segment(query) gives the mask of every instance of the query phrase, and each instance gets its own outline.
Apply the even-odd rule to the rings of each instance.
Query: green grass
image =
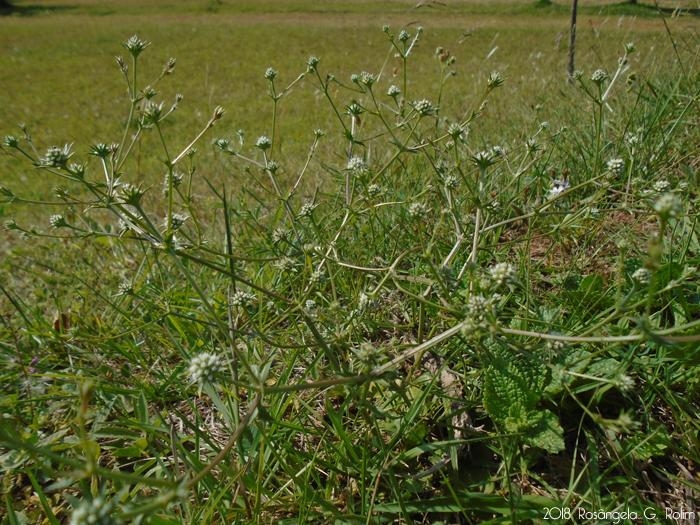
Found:
[[[700,247],[698,236],[698,42],[691,20],[598,16],[586,5],[579,26],[578,82],[566,83],[566,9],[519,4],[470,3],[408,11],[408,3],[329,2],[324,13],[311,3],[123,2],[118,9],[87,1],[0,18],[0,121],[5,139],[0,158],[0,216],[11,221],[3,231],[0,291],[0,470],[3,481],[2,523],[84,523],[79,508],[104,508],[100,523],[540,523],[569,511],[575,523],[602,523],[591,512],[639,512],[639,522],[657,523],[667,509],[691,511],[698,494]],[[177,110],[161,120],[142,98],[171,55],[179,59],[174,71],[154,86],[166,112],[178,92],[185,95]],[[121,43],[134,32],[152,42],[134,63]],[[126,84],[113,57],[120,53],[129,66]],[[69,161],[46,147],[71,143]],[[609,75],[597,85],[590,77],[600,67]],[[309,55],[321,57],[317,68],[306,69]],[[405,55],[419,24],[426,29]],[[397,36],[404,25],[411,34],[404,45]],[[391,83],[402,89],[395,99],[386,94]],[[184,155],[201,130],[193,156]],[[32,137],[13,126],[25,121]],[[85,175],[71,162],[86,162]]]

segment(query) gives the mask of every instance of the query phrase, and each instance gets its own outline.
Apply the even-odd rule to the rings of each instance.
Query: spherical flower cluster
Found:
[[[258,148],[262,150],[266,150],[270,148],[272,144],[271,139],[264,135],[257,138],[255,146]]]
[[[277,260],[274,264],[275,267],[282,272],[286,273],[289,272],[297,272],[297,263],[292,257],[284,256]]]
[[[272,81],[276,78],[278,74],[277,70],[271,67],[268,67],[265,72],[264,75],[265,79]]]
[[[315,312],[317,308],[317,304],[313,299],[309,299],[305,301],[304,305],[304,309],[305,309],[307,313],[311,313],[311,314],[315,313]]]
[[[662,180],[656,181],[653,186],[653,190],[658,193],[662,193],[667,192],[670,188],[670,184],[667,180],[663,179]]]
[[[112,503],[107,501],[102,497],[99,496],[89,501],[83,501],[73,512],[69,525],[111,525],[117,523],[114,519],[110,517],[113,507]]]
[[[497,287],[499,287],[506,283],[513,281],[516,276],[516,272],[515,268],[511,263],[498,263],[489,268],[489,274],[492,281]]]
[[[49,219],[49,223],[52,228],[56,229],[67,226],[68,225],[63,215],[59,214],[52,214]]]
[[[462,326],[462,331],[465,336],[477,331],[489,328],[489,318],[494,314],[494,297],[486,298],[481,295],[471,295],[467,303],[466,316]]]
[[[452,174],[449,174],[444,177],[444,183],[445,187],[451,190],[454,190],[458,188],[459,184],[459,179],[456,175]]]
[[[322,283],[325,279],[326,278],[324,268],[320,268],[313,271],[310,277],[310,283],[314,285],[316,285]]]
[[[360,74],[360,80],[359,78],[360,83],[364,84],[365,86],[370,87],[376,82],[376,79],[374,75],[368,72],[364,71]]]
[[[654,205],[655,212],[661,217],[665,219],[672,217],[676,217],[680,215],[682,211],[682,204],[678,196],[673,193],[666,193],[658,199]]]
[[[422,116],[425,116],[433,114],[436,112],[437,108],[434,107],[430,101],[426,99],[422,99],[414,102],[413,105],[414,109]]]
[[[382,189],[380,185],[376,184],[372,183],[374,184],[370,184],[367,188],[367,193],[369,197],[374,197],[379,195],[382,191]]]
[[[404,42],[404,43],[410,39],[410,34],[407,30],[403,29],[399,33],[398,37],[399,41]]]
[[[192,358],[189,365],[188,370],[190,376],[193,383],[197,383],[201,386],[213,382],[215,378],[216,374],[220,373],[224,368],[224,363],[222,357],[216,354],[207,352],[203,352]]]
[[[644,285],[650,282],[652,276],[652,272],[647,268],[641,267],[636,270],[632,275],[632,279],[636,282]]]
[[[232,306],[247,307],[253,304],[256,298],[255,295],[249,292],[242,291],[238,291],[233,294],[230,301]]]
[[[265,168],[268,172],[273,174],[276,173],[279,168],[279,166],[277,162],[273,160],[269,159],[266,164]]]
[[[357,156],[353,156],[348,160],[347,165],[347,169],[355,173],[365,173],[368,169],[368,168],[365,162],[361,157]]]
[[[274,243],[276,244],[283,241],[287,240],[289,236],[289,231],[282,227],[278,227],[273,230],[271,237]]]
[[[597,69],[592,73],[591,77],[591,81],[599,85],[602,85],[608,77],[608,75],[605,71],[601,69]]]
[[[426,204],[421,202],[415,202],[409,205],[408,212],[409,216],[415,219],[420,219],[426,216],[428,212],[428,208]]]
[[[387,91],[387,95],[393,98],[394,98],[398,97],[401,93],[401,91],[399,87],[395,85],[391,85],[388,89]]]
[[[311,201],[306,201],[302,206],[299,212],[299,217],[310,217],[312,214],[317,205],[315,204]]]
[[[320,60],[318,57],[311,55],[307,60],[307,69],[309,72],[314,71],[316,70]]]
[[[609,172],[617,176],[621,175],[624,171],[625,163],[623,159],[619,158],[613,158],[607,161],[606,166]]]
[[[465,142],[467,135],[467,131],[464,126],[457,123],[453,123],[449,125],[447,132],[451,136],[453,140],[458,141]]]
[[[171,218],[171,225],[173,230],[176,230],[182,227],[182,226],[189,217],[185,214],[178,213],[174,213]]]

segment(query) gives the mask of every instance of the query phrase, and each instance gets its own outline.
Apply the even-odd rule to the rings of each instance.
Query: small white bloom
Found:
[[[640,284],[647,284],[651,281],[652,273],[648,268],[641,267],[636,270],[632,275],[633,280]]]
[[[501,262],[489,268],[489,273],[491,278],[493,282],[496,286],[501,286],[505,283],[512,281],[516,276],[516,271],[514,266],[508,263]]]
[[[357,156],[353,156],[348,160],[347,165],[347,169],[353,172],[358,173],[364,173],[368,170],[366,163],[361,157]]]
[[[591,81],[592,81],[597,84],[602,84],[608,77],[608,75],[604,70],[600,69],[596,69],[591,76]]]
[[[427,205],[421,202],[414,202],[409,206],[408,211],[409,214],[412,218],[417,219],[424,217],[428,213],[428,209]]]
[[[621,158],[613,158],[608,160],[606,164],[608,171],[614,175],[619,176],[624,172],[625,164],[624,160]]]
[[[238,291],[233,294],[230,301],[232,306],[239,306],[244,308],[250,306],[254,303],[256,299],[255,295],[249,292],[242,291]]]
[[[213,382],[217,373],[223,371],[224,367],[224,363],[221,357],[217,354],[207,352],[203,352],[192,358],[188,368],[189,374],[193,383],[197,383],[201,386],[205,384]]]
[[[654,209],[657,213],[657,214],[663,218],[676,217],[682,213],[682,204],[679,197],[673,193],[666,193],[658,199],[654,205]]]
[[[669,190],[671,185],[670,184],[667,180],[663,179],[662,180],[656,181],[653,186],[654,191],[658,193],[663,193]]]

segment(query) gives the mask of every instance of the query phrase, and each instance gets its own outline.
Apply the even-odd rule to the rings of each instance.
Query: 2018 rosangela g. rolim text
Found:
[[[544,507],[544,512],[543,519],[555,521],[563,520],[584,521],[599,520],[608,522],[614,525],[627,521],[632,521],[653,520],[662,517],[666,519],[695,521],[697,517],[697,512],[683,508],[677,509],[666,507],[661,510],[651,507],[647,507],[641,510],[623,510],[609,511],[601,509],[591,510],[581,507],[569,508],[571,507]]]

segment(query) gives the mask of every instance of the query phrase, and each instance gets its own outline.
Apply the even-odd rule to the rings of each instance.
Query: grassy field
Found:
[[[274,0],[248,1],[114,2],[13,1],[18,9],[0,18],[0,230],[0,421],[1,523],[358,523],[691,523],[700,497],[700,239],[698,235],[700,37],[697,17],[680,11],[700,8],[695,0],[651,2],[580,1],[575,79],[567,81],[568,3],[515,1],[407,2]]]

